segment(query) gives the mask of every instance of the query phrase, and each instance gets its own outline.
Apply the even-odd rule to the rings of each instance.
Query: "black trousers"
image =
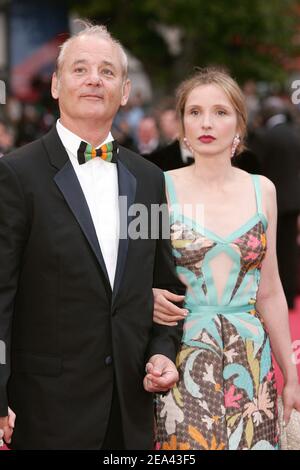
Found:
[[[114,380],[114,384],[112,401],[111,405],[110,416],[105,438],[101,450],[125,450],[125,446],[122,425],[122,419],[119,400],[118,396],[118,392],[116,384],[116,380]]]
[[[289,308],[293,308],[295,299],[297,292],[297,264],[298,260],[297,237],[297,213],[290,213],[284,214],[278,216],[277,239],[277,251],[279,270],[280,276],[287,301]]]

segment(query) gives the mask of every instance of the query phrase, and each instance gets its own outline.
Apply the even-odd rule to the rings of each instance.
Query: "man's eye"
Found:
[[[104,75],[108,75],[112,76],[114,75],[112,70],[110,69],[103,69],[102,72]]]
[[[74,69],[76,73],[84,73],[86,69],[82,67],[78,67]]]

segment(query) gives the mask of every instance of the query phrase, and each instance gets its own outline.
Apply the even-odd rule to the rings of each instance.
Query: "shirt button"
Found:
[[[107,356],[104,361],[106,366],[108,366],[112,364],[113,360],[112,356]]]

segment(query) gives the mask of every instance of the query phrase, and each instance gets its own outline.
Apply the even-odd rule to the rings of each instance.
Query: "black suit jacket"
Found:
[[[174,360],[181,337],[182,327],[165,327],[152,324],[153,304],[152,286],[166,288],[178,293],[185,292],[175,273],[169,240],[133,239],[120,239],[114,290],[111,289],[101,251],[86,201],[71,163],[54,128],[45,137],[21,148],[0,160],[0,339],[8,345],[6,365],[0,365],[0,415],[7,415],[7,404],[17,413],[17,419],[11,447],[21,449],[101,449],[107,426],[115,375],[119,394],[126,449],[146,449],[152,447],[153,410],[152,395],[143,390],[144,364],[151,354],[160,353]],[[128,206],[135,202],[146,205],[165,203],[164,177],[160,170],[132,152],[121,147],[119,155],[118,168],[119,194],[128,197]],[[131,221],[122,211],[121,218],[128,225]]]
[[[278,211],[280,215],[291,213],[295,214],[300,211],[300,144],[299,129],[293,126],[291,122],[282,123],[270,128],[265,128],[258,130],[251,142],[251,148],[260,159],[262,168],[261,173],[270,179],[275,185],[277,192]]]
[[[191,162],[187,163],[183,163],[181,152],[179,141],[175,139],[175,141],[165,147],[155,151],[150,154],[144,156],[147,160],[157,165],[160,169],[164,171],[168,171],[180,168],[187,166],[191,164]]]

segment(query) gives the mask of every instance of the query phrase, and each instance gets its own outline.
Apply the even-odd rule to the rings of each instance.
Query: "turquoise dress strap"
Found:
[[[175,206],[178,204],[175,187],[173,180],[171,176],[165,172],[164,173],[167,191],[168,192],[169,202],[170,206]]]
[[[251,175],[253,181],[255,192],[256,198],[257,212],[261,219],[263,223],[265,230],[267,227],[267,220],[263,212],[262,205],[262,195],[261,188],[260,179],[259,175],[255,175]]]

